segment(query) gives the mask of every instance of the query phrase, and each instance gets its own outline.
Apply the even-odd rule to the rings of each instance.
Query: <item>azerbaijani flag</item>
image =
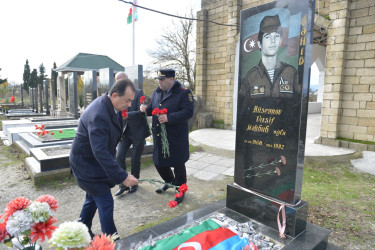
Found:
[[[193,250],[197,249],[202,250],[235,250],[240,249],[245,246],[249,244],[248,240],[245,238],[240,238],[238,234],[231,230],[227,228],[222,228],[219,224],[212,220],[208,219],[200,224],[201,225],[191,227],[184,230],[180,233],[159,241],[153,246],[148,246],[141,249],[142,250]]]
[[[127,24],[131,24],[134,19],[134,22],[138,20],[137,7],[135,6],[133,6],[129,9],[129,13],[127,19]],[[138,5],[138,0],[133,0],[133,3],[136,5]],[[133,14],[133,10],[134,8],[134,12]]]

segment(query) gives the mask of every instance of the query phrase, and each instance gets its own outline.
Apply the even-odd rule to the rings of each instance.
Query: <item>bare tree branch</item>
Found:
[[[195,20],[190,20],[180,19],[177,23],[173,21],[171,27],[163,29],[163,34],[161,34],[159,39],[156,40],[157,47],[153,50],[148,50],[147,52],[153,59],[154,57],[153,63],[159,66],[173,68],[175,69],[178,80],[189,87],[194,93],[195,89],[195,64],[196,60],[195,45],[196,47],[194,34],[195,30]],[[190,17],[194,18],[192,10],[190,10]]]

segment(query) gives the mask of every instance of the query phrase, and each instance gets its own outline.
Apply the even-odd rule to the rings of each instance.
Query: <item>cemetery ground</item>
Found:
[[[308,157],[305,162],[302,199],[309,203],[309,210],[308,221],[332,231],[328,241],[344,249],[375,249],[375,176],[358,171],[351,166],[350,160],[361,157],[361,152],[349,155],[333,157]],[[226,185],[233,182],[233,177],[223,176],[214,180],[203,181],[188,175],[188,182],[189,190],[184,201],[175,208],[169,208],[166,203],[173,198],[173,192],[168,190],[164,195],[157,195],[154,191],[156,186],[143,182],[139,186],[138,191],[132,194],[126,193],[119,197],[114,197],[115,205],[114,217],[120,237],[125,237],[139,231],[201,207],[226,197]],[[58,225],[66,221],[72,221],[78,218],[84,199],[84,193],[77,185],[74,179],[53,180],[47,181],[36,187],[32,185],[30,178],[23,165],[23,159],[27,156],[14,146],[4,146],[1,142],[0,149],[0,212],[3,212],[7,203],[16,197],[23,196],[33,200],[44,194],[53,195],[58,201],[59,207],[55,215]],[[150,158],[142,159],[141,179],[160,179]],[[223,150],[196,147],[191,150],[203,150],[215,154],[223,155]],[[98,234],[101,228],[96,215],[93,225],[93,231]],[[47,243],[41,243],[44,249],[50,249]],[[117,190],[117,186],[111,190],[114,194]],[[225,154],[234,157],[230,151]]]

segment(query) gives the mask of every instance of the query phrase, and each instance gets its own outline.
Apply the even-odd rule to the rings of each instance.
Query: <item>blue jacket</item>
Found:
[[[171,89],[165,95],[161,100],[162,92],[160,87],[154,90],[151,99],[151,103],[148,107],[147,114],[151,115],[153,110],[157,108],[161,109],[166,108],[168,111],[167,115],[168,119],[168,123],[165,123],[170,150],[170,157],[164,158],[162,153],[161,134],[161,128],[157,116],[152,116],[152,126],[154,147],[153,154],[153,160],[156,165],[160,166],[177,167],[183,165],[189,158],[189,144],[188,133],[189,133],[187,120],[193,116],[194,105],[193,98],[191,91],[182,87],[178,81],[175,82]]]
[[[131,105],[132,106],[127,109],[128,118],[124,120],[124,127],[126,124],[126,128],[124,132],[124,136],[127,136],[137,141],[142,141],[150,135],[149,127],[148,127],[145,115],[144,113],[139,112],[140,106],[141,105],[140,100],[141,96],[144,96],[144,93],[142,89],[136,89],[134,100],[132,101]]]
[[[109,189],[122,182],[127,178],[128,174],[116,163],[115,159],[116,147],[120,139],[122,132],[122,124],[121,111],[116,114],[112,103],[106,93],[104,95],[94,100],[86,109],[82,114],[79,123],[76,134],[71,147],[69,159],[71,167],[79,186],[88,193],[98,196],[105,194]]]

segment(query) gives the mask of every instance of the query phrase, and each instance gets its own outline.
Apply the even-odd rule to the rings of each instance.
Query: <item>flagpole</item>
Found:
[[[134,5],[132,5],[132,51],[133,49],[132,54],[132,64],[134,67],[135,63],[135,16],[136,18],[135,14],[134,9],[135,11]]]

